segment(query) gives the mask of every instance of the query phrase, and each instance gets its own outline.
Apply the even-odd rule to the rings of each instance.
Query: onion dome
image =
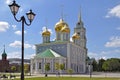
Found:
[[[63,32],[70,33],[70,29],[66,24],[61,30],[61,32]]]
[[[66,24],[67,26],[69,25],[62,20],[64,19],[60,19],[60,21],[56,23],[55,27],[55,31],[60,32],[58,31],[62,31],[61,30]]]
[[[72,37],[73,41],[75,39],[80,39],[80,36],[76,33],[74,33]]]
[[[50,34],[50,30],[49,32],[47,28],[42,32],[42,36],[50,36],[51,32]]]

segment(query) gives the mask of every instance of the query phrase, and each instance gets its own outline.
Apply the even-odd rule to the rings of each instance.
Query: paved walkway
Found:
[[[111,77],[120,78],[120,72],[118,73],[111,73],[97,72],[93,72],[91,76],[92,77]],[[62,75],[63,74],[59,75],[62,77],[72,77],[70,76],[75,77],[90,77],[90,75],[88,74],[78,74],[68,75],[66,74]],[[38,74],[30,76],[25,76],[25,78],[39,77],[45,77],[45,75],[43,74]],[[48,77],[59,77],[58,75],[52,74],[48,74]],[[17,77],[15,78],[19,78],[21,77]],[[1,80],[1,79],[0,78],[0,80]],[[8,80],[8,79],[7,78],[7,80]]]
[[[120,73],[111,73],[97,72],[93,72],[91,76],[92,77],[113,77],[120,78]],[[69,75],[63,74],[65,75],[60,75],[61,76],[68,77],[72,76],[73,77],[90,77],[90,75],[88,74],[77,74]],[[45,77],[45,75],[43,74],[36,74],[38,75],[26,76],[25,75],[26,78],[37,77]],[[59,75],[51,74],[48,74],[48,77],[55,77]]]

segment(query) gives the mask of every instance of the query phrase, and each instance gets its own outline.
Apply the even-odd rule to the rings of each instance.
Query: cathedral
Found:
[[[42,38],[43,42],[39,44],[35,44],[36,48],[36,55],[32,58],[31,59],[31,73],[34,74],[42,74],[47,72],[48,73],[54,73],[58,72],[63,73],[68,73],[68,70],[72,70],[72,73],[78,74],[81,73],[86,73],[87,68],[87,64],[86,60],[87,58],[87,54],[86,41],[87,43],[86,34],[86,30],[82,21],[81,16],[81,12],[78,18],[78,22],[77,22],[75,27],[74,28],[74,32],[72,36],[72,41],[70,41],[70,32],[71,30],[68,24],[62,18],[55,24],[55,28],[54,26],[56,36],[54,41],[50,41],[50,37],[51,35],[50,31],[46,28],[42,33]]]

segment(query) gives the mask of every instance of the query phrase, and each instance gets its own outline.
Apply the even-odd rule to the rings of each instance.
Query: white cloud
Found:
[[[88,52],[88,56],[91,58],[98,58],[98,54],[93,52]]]
[[[35,45],[33,45],[32,48],[34,51],[36,49]]]
[[[20,8],[19,11],[20,14],[23,14],[24,10],[23,8]]]
[[[109,11],[106,16],[106,18],[113,17],[119,17],[120,19],[120,4],[116,6],[109,10]]]
[[[114,36],[110,38],[110,41],[106,42],[105,47],[120,47],[120,37],[118,36]]]
[[[13,32],[18,35],[22,35],[22,32],[18,30],[18,31]],[[26,34],[26,31],[24,31],[24,34]]]
[[[28,31],[24,31],[24,34],[28,33],[26,32]]]
[[[51,35],[53,33],[52,30],[53,29],[48,29],[48,31],[50,31]]]
[[[29,58],[33,58],[36,54],[33,54],[29,56],[31,57]]]
[[[105,55],[104,55],[100,52],[101,53],[89,52],[88,51],[88,56],[91,58],[96,58],[94,59],[98,60],[102,58],[105,59],[109,57]]]
[[[40,34],[42,34],[42,32],[46,30],[46,27],[48,30],[48,32],[49,30],[52,35],[52,32],[53,34],[52,29],[48,29],[47,27],[44,26],[43,28],[42,26],[42,31],[40,31]]]
[[[105,59],[109,58],[113,58],[117,57],[118,59],[120,57],[119,52],[120,54],[120,50],[118,49],[113,49],[115,50],[103,51],[97,53],[95,52],[88,52],[88,56],[91,58],[93,58],[97,59],[97,60],[102,58]]]
[[[107,60],[107,57],[103,56],[100,58],[98,59],[102,59]]]
[[[18,35],[21,35],[22,34],[21,31],[15,31],[14,33]]]
[[[24,9],[20,8],[20,12],[23,12],[23,10]]]
[[[34,57],[36,54],[32,54],[30,55],[26,55],[25,59],[29,59]]]
[[[14,52],[7,53],[7,58],[21,58],[21,51],[12,51]],[[24,54],[24,58],[27,59],[33,58],[36,54]],[[0,58],[1,60],[1,56]]]
[[[9,23],[7,22],[0,21],[0,32],[5,32],[8,28],[9,30]]]
[[[57,38],[53,38],[52,41],[55,41],[56,39]]]
[[[14,52],[8,53],[8,54],[7,58],[21,58],[21,52],[16,51]]]
[[[43,28],[42,26],[42,31],[45,31],[46,29],[45,25]]]
[[[1,56],[0,56],[0,59],[1,59]],[[2,54],[1,54],[2,55]]]
[[[32,45],[30,44],[24,44],[24,47],[27,48],[32,48]]]
[[[16,25],[12,25],[13,30],[16,30],[17,28],[17,26]]]
[[[9,44],[9,46],[19,48],[17,47],[21,47],[21,41],[14,41],[14,42]]]
[[[117,30],[120,30],[120,27],[118,27]]]
[[[9,4],[13,1],[11,0],[5,0],[6,5],[7,4]]]
[[[112,55],[120,53],[120,50],[116,49],[108,51],[103,51],[99,54],[103,55],[107,55],[114,54]]]
[[[18,40],[14,41],[14,42],[9,44],[10,47],[21,48],[21,41],[16,41]],[[33,45],[26,43],[24,43],[24,48],[32,48],[33,50]]]
[[[70,39],[71,42],[73,42],[72,37]]]

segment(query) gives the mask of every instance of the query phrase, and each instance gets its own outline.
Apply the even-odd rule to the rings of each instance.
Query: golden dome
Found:
[[[73,41],[75,39],[80,39],[80,36],[76,33],[74,33],[72,37]]]
[[[58,31],[62,31],[61,30],[66,24],[67,26],[69,25],[62,20],[64,19],[60,19],[60,21],[56,23],[55,27],[55,31],[60,32]]]
[[[50,34],[50,30],[49,32],[47,28],[42,32],[42,36],[50,36],[51,32]]]
[[[61,33],[62,32],[70,33],[70,30],[68,26],[66,25],[61,29]]]

